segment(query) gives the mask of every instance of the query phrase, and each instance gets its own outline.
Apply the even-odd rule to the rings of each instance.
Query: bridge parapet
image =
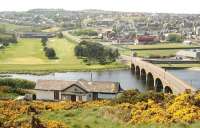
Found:
[[[184,81],[178,78],[167,71],[166,70],[155,65],[145,61],[141,58],[134,57],[133,56],[131,64],[132,63],[136,67],[138,66],[140,70],[143,69],[145,70],[146,74],[151,73],[153,77],[154,81],[154,84],[155,84],[156,84],[155,80],[158,79],[161,81],[163,88],[168,87],[170,87],[174,94],[175,92],[175,94],[185,91],[186,89],[190,89],[192,91],[196,90],[190,85]],[[156,86],[156,85],[153,85],[155,86]]]

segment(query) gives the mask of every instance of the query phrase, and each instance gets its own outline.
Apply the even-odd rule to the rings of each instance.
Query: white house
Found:
[[[86,101],[100,99],[110,99],[116,97],[116,95],[122,91],[122,90],[119,83],[113,82],[106,82],[92,81],[80,80],[74,81],[54,80],[38,80],[35,88],[36,99],[41,100],[62,100],[81,101]]]

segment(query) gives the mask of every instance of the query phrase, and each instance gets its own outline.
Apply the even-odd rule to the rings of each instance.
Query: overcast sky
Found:
[[[24,11],[35,8],[62,8],[66,10],[74,10],[93,9],[97,9],[108,10],[117,11],[148,12],[160,12],[181,13],[199,13],[200,15],[200,0],[1,0],[0,5],[0,11]]]

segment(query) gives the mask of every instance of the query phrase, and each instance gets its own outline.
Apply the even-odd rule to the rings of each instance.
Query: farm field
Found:
[[[97,64],[93,65],[86,65],[82,60],[77,58],[74,54],[74,48],[76,44],[70,40],[64,39],[52,38],[54,39],[49,39],[48,46],[54,48],[57,55],[58,59],[54,59],[50,60],[44,55],[42,43],[41,44],[40,39],[21,39],[17,44],[13,44],[4,49],[0,49],[0,72],[5,72],[26,73],[35,73],[48,72],[52,72],[77,71],[81,71],[98,70],[102,70],[116,68],[123,68],[127,66],[125,66],[116,62],[111,64],[105,65],[101,65]]]

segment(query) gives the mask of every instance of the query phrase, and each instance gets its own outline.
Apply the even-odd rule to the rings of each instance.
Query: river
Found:
[[[18,74],[7,74],[5,75],[9,75],[13,78],[18,78],[25,79],[29,80],[36,81],[39,79],[62,80],[72,80],[83,79],[97,81],[107,81],[120,82],[122,88],[126,90],[129,89],[137,89],[141,91],[142,91],[146,90],[146,86],[139,80],[135,78],[137,77],[133,74],[132,74],[130,70],[120,70],[116,71],[112,71],[94,72],[74,72],[58,73],[54,73],[46,75],[42,75],[38,76],[39,75]],[[192,70],[186,69],[182,69],[180,70],[167,70],[179,78],[187,82],[196,88],[200,88],[200,70]]]

